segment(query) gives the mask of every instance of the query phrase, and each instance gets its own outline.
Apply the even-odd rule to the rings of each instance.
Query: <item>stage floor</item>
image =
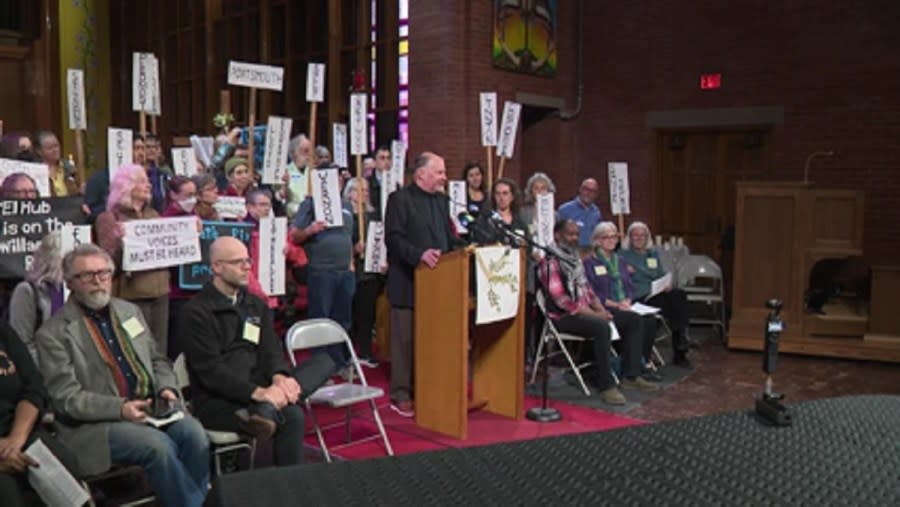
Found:
[[[216,480],[211,504],[227,506],[248,505],[479,505],[483,504],[640,505],[900,505],[900,396],[858,396],[804,402],[791,406],[794,423],[790,428],[776,428],[763,425],[750,410],[603,432],[360,461],[259,470],[227,475]]]

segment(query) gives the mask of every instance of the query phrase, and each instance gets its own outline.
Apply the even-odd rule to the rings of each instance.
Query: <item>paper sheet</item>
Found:
[[[661,309],[640,303],[633,303],[630,308],[630,312],[631,311],[640,315],[652,315],[658,313]]]
[[[50,507],[75,507],[80,506],[87,502],[90,498],[88,494],[51,451],[40,439],[36,439],[24,452],[38,463],[40,467],[28,467],[28,481],[44,502]]]
[[[667,274],[651,282],[651,291],[648,299],[653,297],[659,294],[665,290],[672,285],[672,274],[668,272]]]

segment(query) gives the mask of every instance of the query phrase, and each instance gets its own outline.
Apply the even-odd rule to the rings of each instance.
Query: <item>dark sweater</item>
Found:
[[[15,416],[16,407],[20,401],[27,400],[37,407],[40,412],[46,408],[48,398],[41,374],[34,363],[27,349],[9,325],[5,322],[0,321],[0,437],[6,437],[11,431]]]

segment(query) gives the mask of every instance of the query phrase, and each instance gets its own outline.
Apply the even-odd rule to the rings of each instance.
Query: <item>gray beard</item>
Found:
[[[79,302],[88,308],[95,311],[103,309],[108,305],[111,298],[110,293],[103,291],[97,291],[98,292],[79,295],[75,296]]]

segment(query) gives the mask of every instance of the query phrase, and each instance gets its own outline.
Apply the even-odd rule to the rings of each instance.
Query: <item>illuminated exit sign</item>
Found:
[[[702,74],[700,77],[700,89],[704,90],[719,89],[721,86],[721,81],[722,77],[721,73],[715,73],[711,74]]]

